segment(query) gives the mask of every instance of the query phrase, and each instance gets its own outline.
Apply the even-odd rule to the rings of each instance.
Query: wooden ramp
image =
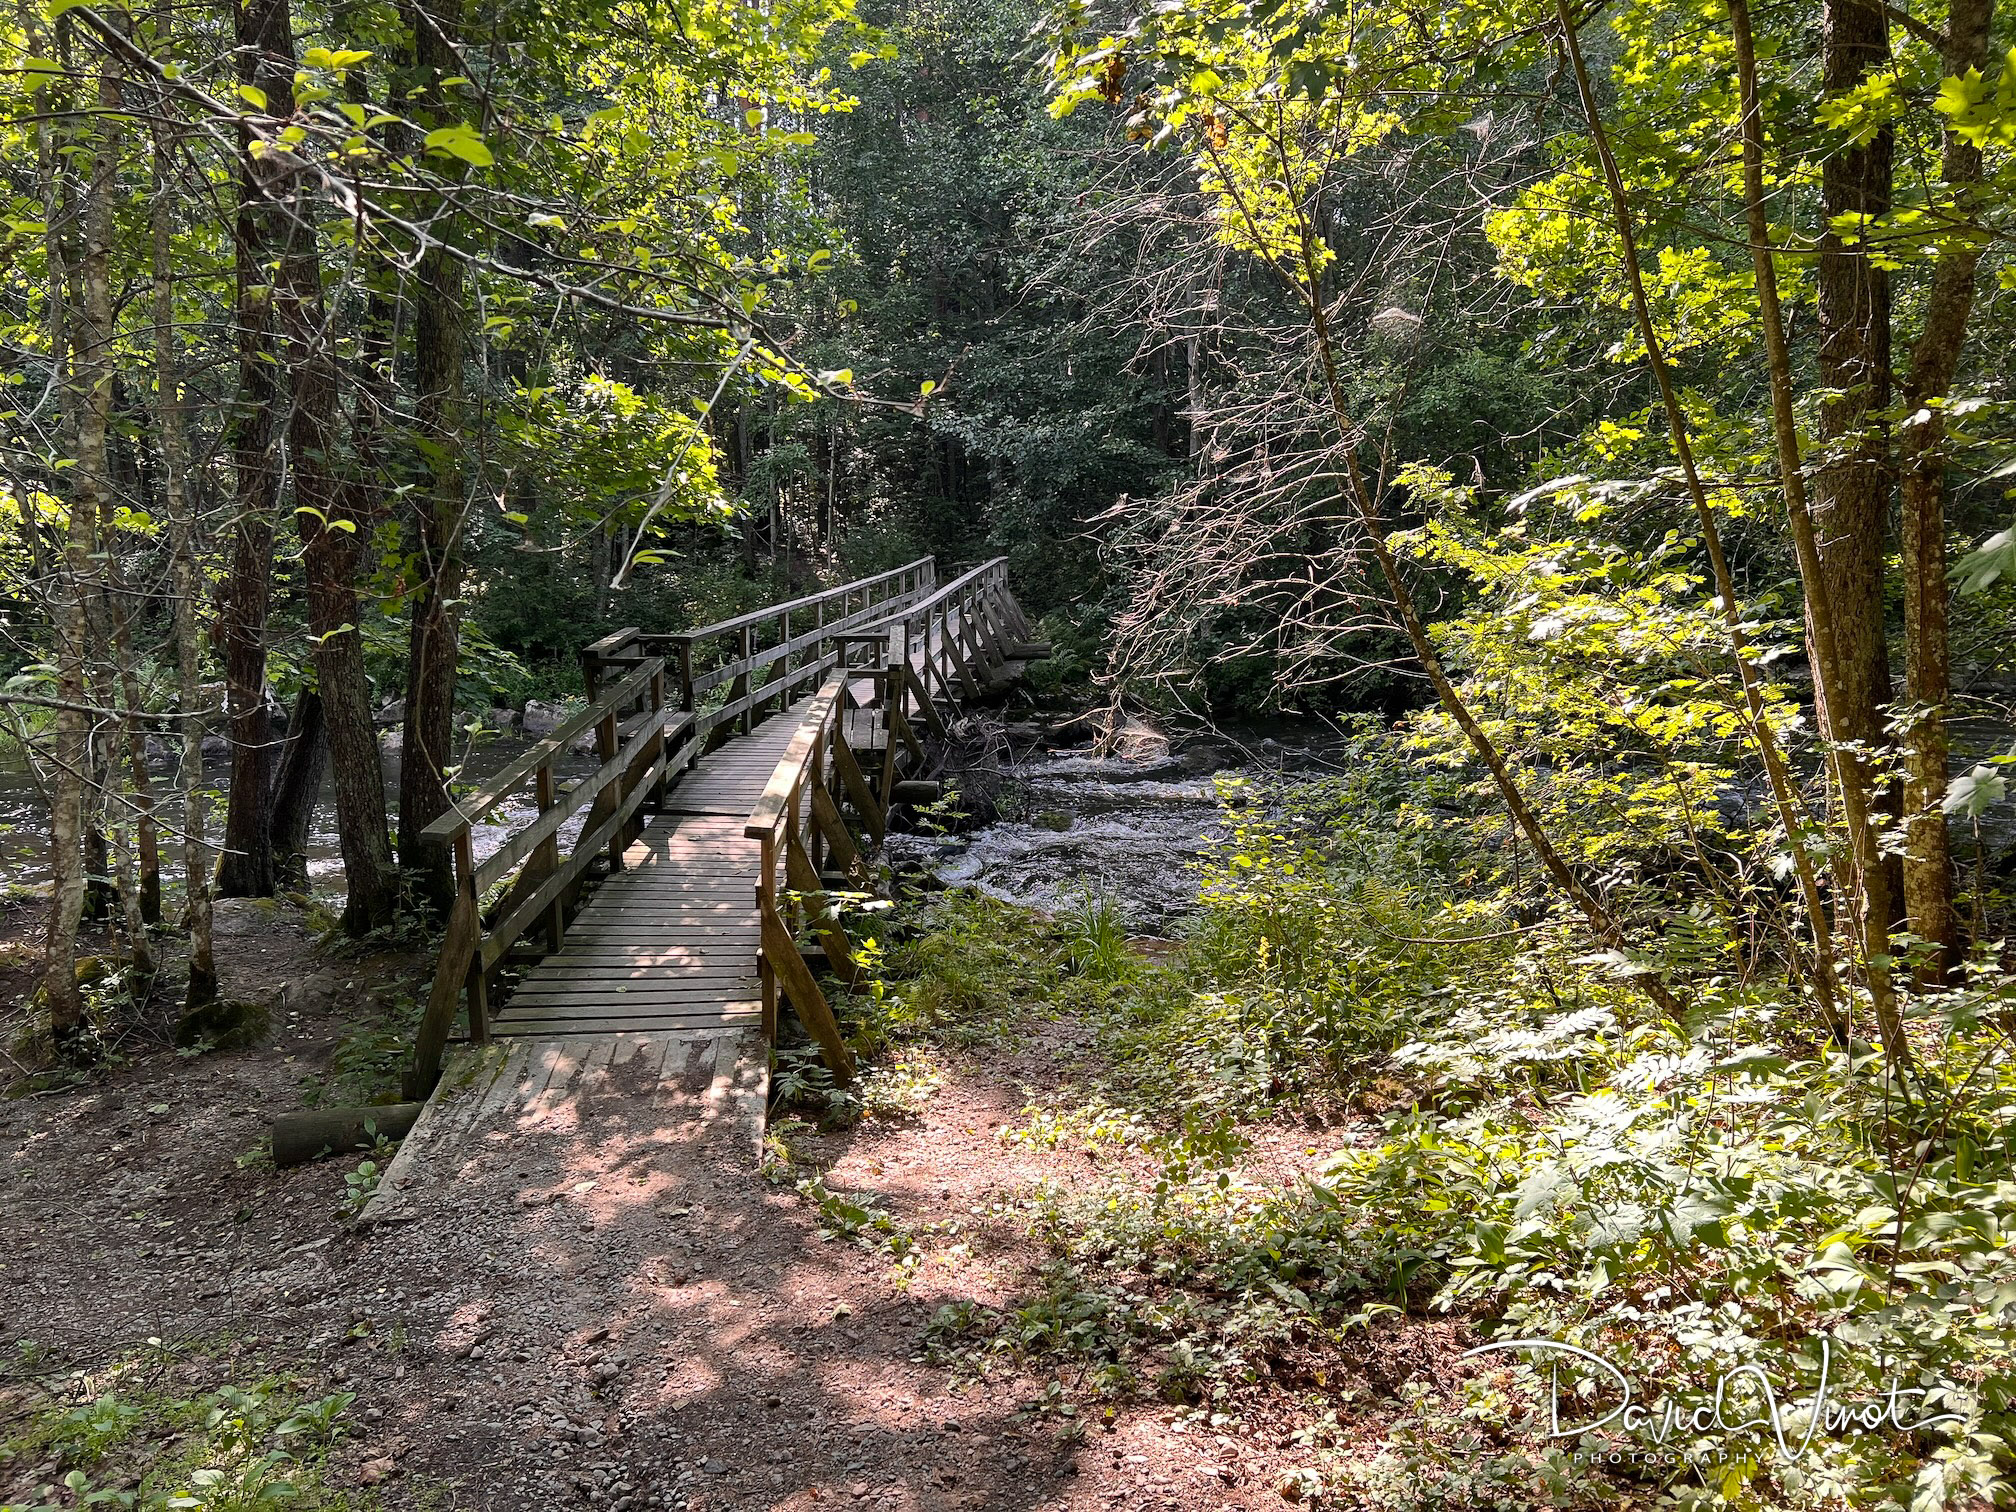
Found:
[[[622,852],[623,869],[605,879],[567,929],[564,946],[529,971],[491,1022],[492,1033],[501,1036],[726,1030],[760,1026],[762,1005],[757,877],[761,845],[743,835],[745,822],[795,732],[805,699],[709,754],[670,791],[640,836]]]
[[[366,1224],[403,1222],[424,1217],[429,1199],[500,1153],[538,1141],[562,1149],[582,1141],[606,1148],[613,1141],[629,1144],[635,1157],[672,1156],[698,1138],[724,1137],[760,1161],[768,1087],[768,1048],[756,1030],[567,1035],[553,1038],[515,1038],[466,1048],[451,1056],[423,1114],[395,1156],[361,1215]]]

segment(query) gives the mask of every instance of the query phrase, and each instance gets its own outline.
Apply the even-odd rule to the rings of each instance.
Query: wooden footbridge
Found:
[[[773,1045],[785,1005],[814,1037],[831,1072],[844,1082],[854,1067],[821,980],[851,985],[859,970],[835,900],[873,887],[868,858],[901,802],[928,798],[927,746],[955,704],[1002,686],[1039,654],[997,558],[940,585],[929,559],[685,633],[656,634],[621,628],[582,652],[588,705],[427,830],[452,846],[458,890],[416,1044],[408,1095],[424,1095],[439,1082],[445,1050],[458,1028],[477,1046],[496,1038],[536,1039],[550,1068],[594,1058],[578,1037],[636,1037],[649,1042],[758,1032]],[[474,840],[511,796],[530,791],[537,817],[488,835],[497,842],[479,862]],[[555,775],[570,746],[592,731],[600,765],[564,789]],[[585,810],[576,841],[562,854],[562,831]]]

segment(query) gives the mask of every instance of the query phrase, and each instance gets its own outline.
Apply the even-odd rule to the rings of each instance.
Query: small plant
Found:
[[[343,1436],[353,1393],[307,1396],[298,1381],[274,1378],[186,1397],[153,1388],[162,1347],[152,1340],[149,1351],[111,1369],[112,1384],[85,1402],[50,1405],[12,1422],[0,1450],[0,1465],[50,1462],[54,1478],[25,1503],[8,1503],[7,1512],[50,1512],[77,1507],[125,1508],[138,1512],[276,1512],[282,1508],[315,1508],[327,1512],[365,1512],[376,1500],[351,1496],[326,1484],[328,1452]]]
[[[367,1158],[345,1175],[346,1193],[344,1204],[344,1215],[353,1219],[361,1214],[377,1190],[382,1174],[377,1160]]]
[[[1087,891],[1076,895],[1058,915],[1058,928],[1066,959],[1074,972],[1099,982],[1116,982],[1131,973],[1136,960],[1129,948],[1125,917],[1116,899]]]
[[[368,1120],[364,1125],[365,1133],[375,1140],[372,1155],[361,1161],[355,1169],[345,1174],[346,1191],[342,1215],[353,1220],[360,1215],[378,1189],[385,1167],[397,1145],[385,1136]]]
[[[899,1260],[907,1256],[914,1247],[914,1238],[899,1221],[876,1206],[873,1198],[851,1198],[831,1191],[819,1174],[800,1180],[797,1187],[798,1194],[815,1208],[822,1232],[830,1239],[846,1239]]]

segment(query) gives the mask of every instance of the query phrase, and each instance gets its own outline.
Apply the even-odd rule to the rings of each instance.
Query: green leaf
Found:
[[[255,86],[242,84],[237,87],[236,95],[255,109],[264,111],[268,108],[268,96]]]
[[[454,157],[477,167],[488,167],[495,163],[494,155],[474,128],[465,122],[428,132],[423,144],[427,151]]]

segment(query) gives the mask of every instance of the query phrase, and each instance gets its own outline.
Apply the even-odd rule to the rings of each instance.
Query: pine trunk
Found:
[[[437,245],[421,258],[415,294],[416,421],[429,482],[415,500],[414,545],[420,579],[413,598],[400,777],[399,857],[429,905],[444,915],[454,896],[453,862],[446,842],[425,838],[426,827],[450,809],[445,771],[450,763],[459,645],[456,607],[461,585],[460,539],[464,512],[464,485],[460,461],[463,396],[464,291],[461,261]],[[415,64],[433,121],[449,118],[441,80],[463,72],[452,43],[460,25],[460,0],[436,0],[430,20],[415,28]],[[453,235],[452,218],[444,215],[434,222],[435,235]]]
[[[1911,350],[1905,393],[1907,419],[1899,431],[1902,572],[1904,589],[1907,699],[1905,746],[1905,804],[1907,847],[1903,865],[1904,900],[1911,931],[1931,947],[1924,974],[1939,981],[1955,969],[1960,957],[1960,924],[1954,904],[1953,872],[1944,802],[1947,790],[1948,746],[1945,723],[1951,694],[1945,539],[1946,404],[1957,374],[1975,298],[1981,242],[1963,236],[1942,249],[1927,297],[1921,331]],[[1941,66],[1948,77],[1983,68],[1987,59],[1992,0],[1956,0],[1950,10]],[[1942,177],[1968,212],[1983,169],[1982,149],[1949,130],[1944,139]]]
[[[231,758],[228,805],[216,881],[220,896],[271,897],[276,887],[270,808],[274,754],[266,682],[266,627],[270,603],[275,517],[282,474],[279,419],[283,406],[275,326],[271,266],[280,234],[277,176],[287,169],[277,155],[254,155],[252,127],[241,123],[237,213],[234,224],[235,304],[239,381],[230,437],[236,492],[230,565],[222,600],[220,625]],[[285,0],[240,0],[236,15],[240,82],[259,90],[277,113],[292,96],[293,65],[290,20]]]
[[[297,698],[290,721],[274,790],[272,828],[277,871],[282,885],[305,890],[309,882],[307,855],[315,810],[328,773],[328,747],[322,701],[315,689],[304,689]]]

